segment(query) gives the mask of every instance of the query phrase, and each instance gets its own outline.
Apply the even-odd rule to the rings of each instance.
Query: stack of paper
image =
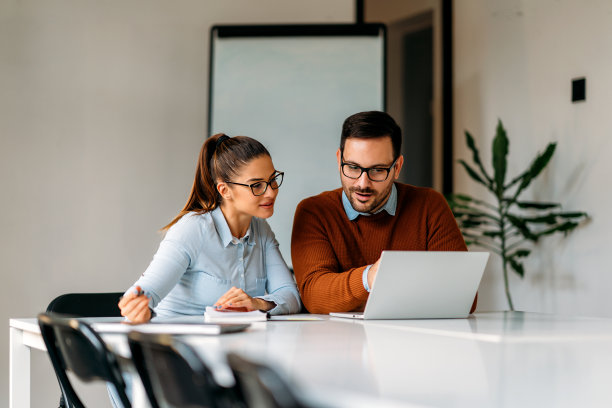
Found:
[[[209,306],[206,309],[204,316],[206,322],[240,323],[246,323],[262,321],[267,321],[267,313],[257,310],[249,312],[243,312],[221,311]]]

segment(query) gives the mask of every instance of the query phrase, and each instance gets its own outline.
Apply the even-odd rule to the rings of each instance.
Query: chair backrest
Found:
[[[108,292],[106,293],[70,293],[61,295],[52,300],[47,307],[47,312],[51,312],[64,314],[79,317],[121,317],[120,310],[118,307],[118,303],[123,293],[121,292]]]
[[[229,365],[240,388],[246,404],[247,408],[302,408],[305,406],[300,403],[287,382],[274,370],[271,367],[253,362],[242,357],[235,353],[228,353],[227,357]]]
[[[131,350],[136,350],[135,355],[133,353],[134,362],[143,382],[149,384],[151,392],[158,403],[165,404],[175,407],[220,407],[241,406],[241,397],[232,390],[219,386],[216,382],[211,371],[191,347],[168,334],[152,334],[133,331],[128,336],[128,342]],[[139,356],[143,359],[137,362],[135,356]]]
[[[138,373],[152,408],[160,408],[160,405],[157,399],[155,390],[154,390],[145,360],[145,357],[141,339],[142,334],[138,332],[133,332],[128,335],[128,343],[130,350],[132,362]]]
[[[116,357],[107,347],[98,334],[87,324],[76,319],[50,313],[43,313],[38,315],[38,321],[43,339],[56,374],[64,391],[72,405],[80,408],[84,406],[72,386],[67,375],[68,370],[72,372],[80,379],[85,382],[98,381],[105,381],[114,387],[124,407],[131,407],[130,402],[125,392],[125,386]]]
[[[61,295],[52,300],[47,307],[46,312],[60,313],[66,315],[78,317],[121,317],[120,310],[118,307],[118,303],[123,292],[107,292],[105,293],[70,293]],[[72,407],[74,403],[67,394],[61,378],[57,377],[62,393],[59,404],[60,407]]]

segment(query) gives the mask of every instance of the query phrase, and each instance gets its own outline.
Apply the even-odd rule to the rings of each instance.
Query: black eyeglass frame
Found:
[[[387,180],[391,170],[397,162],[400,156],[398,156],[389,167],[380,167],[376,166],[376,167],[365,168],[357,165],[358,164],[344,162],[343,156],[341,156],[341,168],[342,174],[346,177],[354,180],[358,180],[362,175],[365,171],[369,180],[373,182],[382,182]],[[380,180],[374,180],[370,175],[369,171],[374,169],[379,170],[386,170],[387,173],[384,179]],[[345,165],[348,165],[356,167],[360,169],[360,173],[358,177],[351,177],[346,174],[344,168]]]
[[[226,183],[231,184],[249,187],[251,190],[254,196],[260,196],[266,193],[268,186],[274,190],[278,189],[282,184],[284,177],[284,172],[277,172],[272,178],[267,181],[261,181],[250,184],[238,183],[237,182],[225,181]],[[254,190],[254,186],[262,183],[266,185],[262,193],[256,194]],[[282,180],[278,184],[276,188],[271,185],[280,175]]]

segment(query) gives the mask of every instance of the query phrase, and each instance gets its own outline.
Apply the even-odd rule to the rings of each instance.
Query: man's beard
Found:
[[[375,190],[368,188],[363,189],[355,187],[348,188],[349,193],[347,195],[352,206],[356,211],[364,213],[372,213],[380,209],[382,203],[386,201],[389,196],[391,188],[391,184],[386,191],[378,192]],[[353,197],[353,193],[372,194],[370,199],[374,200],[364,208],[362,208],[364,204]]]

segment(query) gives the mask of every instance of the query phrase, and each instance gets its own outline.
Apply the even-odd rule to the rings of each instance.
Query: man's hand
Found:
[[[368,283],[368,287],[370,288],[370,292],[372,290],[374,282],[380,262],[380,256],[379,259],[373,264],[372,265],[368,271],[367,279]]]
[[[224,294],[224,295],[220,297],[214,305],[218,310],[237,311],[248,311],[261,310],[266,311],[270,310],[276,306],[276,304],[259,298],[252,298],[241,289],[233,287]]]
[[[121,311],[121,315],[128,318],[133,323],[139,324],[148,322],[151,318],[151,311],[149,308],[149,298],[144,294],[142,292],[141,288],[137,286],[135,291],[131,291],[126,295],[122,297],[118,304]]]

